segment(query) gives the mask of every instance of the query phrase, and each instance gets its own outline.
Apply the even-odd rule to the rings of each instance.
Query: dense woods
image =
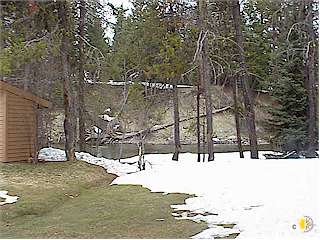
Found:
[[[267,0],[228,1],[214,0],[185,1],[181,0],[132,0],[132,9],[116,6],[107,1],[84,0],[64,1],[1,1],[0,78],[51,101],[55,107],[48,112],[38,112],[41,132],[46,137],[39,139],[39,148],[47,145],[52,141],[49,133],[58,110],[64,114],[64,142],[68,160],[74,160],[76,147],[84,152],[87,136],[95,125],[98,129],[98,140],[101,132],[120,141],[134,136],[142,155],[147,136],[154,130],[166,107],[160,104],[169,99],[174,129],[172,133],[175,150],[172,160],[178,160],[181,149],[181,114],[179,85],[191,85],[194,101],[203,102],[203,109],[198,105],[192,114],[196,117],[201,115],[200,110],[205,114],[193,124],[198,141],[198,150],[200,154],[200,140],[204,141],[208,155],[207,161],[214,161],[214,141],[216,126],[212,114],[221,107],[215,101],[213,87],[220,86],[232,89],[232,102],[231,110],[234,115],[239,153],[243,157],[243,138],[248,136],[251,158],[258,158],[258,136],[256,124],[256,98],[261,92],[271,97],[272,103],[263,110],[269,115],[262,125],[271,136],[270,142],[284,151],[306,151],[308,157],[314,157],[318,144],[318,3],[312,0],[289,0],[285,1]],[[121,89],[121,102],[112,102],[113,109],[101,104],[106,99],[111,99],[114,93],[106,86],[111,83]],[[126,131],[133,115],[138,129],[133,133]],[[245,122],[246,130],[240,129],[241,122]],[[111,22],[112,15],[117,21]]]

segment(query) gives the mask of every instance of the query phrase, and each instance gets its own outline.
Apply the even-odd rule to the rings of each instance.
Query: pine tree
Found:
[[[305,148],[307,141],[306,139],[307,135],[307,126],[306,122],[307,118],[307,97],[304,85],[303,72],[301,68],[301,59],[296,59],[294,62],[292,61],[288,63],[280,64],[273,69],[273,73],[274,81],[272,85],[272,94],[275,104],[268,109],[272,117],[268,121],[268,128],[271,133],[273,133],[273,143],[278,145],[285,151],[298,150],[302,150]]]

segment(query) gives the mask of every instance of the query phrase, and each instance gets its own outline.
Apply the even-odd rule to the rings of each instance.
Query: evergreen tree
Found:
[[[307,122],[306,124],[307,116],[307,102],[306,91],[304,87],[303,72],[301,68],[300,61],[296,60],[295,62],[280,64],[273,69],[273,77],[276,77],[272,84],[272,96],[275,103],[268,109],[272,116],[268,121],[268,128],[271,133],[273,133],[273,142],[281,147],[284,151],[299,150],[303,150],[306,146],[307,140]]]

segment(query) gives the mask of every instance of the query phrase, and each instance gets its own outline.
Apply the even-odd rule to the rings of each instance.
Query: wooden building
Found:
[[[42,107],[49,108],[51,103],[34,95],[0,80],[0,162],[27,161],[34,157],[36,152],[37,130],[37,109]]]

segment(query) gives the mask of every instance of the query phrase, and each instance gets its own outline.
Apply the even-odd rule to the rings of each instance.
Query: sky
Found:
[[[131,8],[132,6],[132,5],[129,0],[103,0],[103,2],[107,2],[111,3],[116,6],[118,7],[122,5],[123,3],[124,8]]]
[[[108,6],[107,8],[107,3],[111,3],[116,7],[120,7],[122,4],[124,8],[130,9],[132,8],[132,4],[131,4],[130,0],[101,0],[101,3],[105,5],[106,7],[105,6],[108,16],[108,20],[113,23],[117,22],[116,21],[115,17],[112,14],[109,8]],[[108,28],[106,32],[106,36],[110,39],[112,39],[114,34],[111,28]]]

